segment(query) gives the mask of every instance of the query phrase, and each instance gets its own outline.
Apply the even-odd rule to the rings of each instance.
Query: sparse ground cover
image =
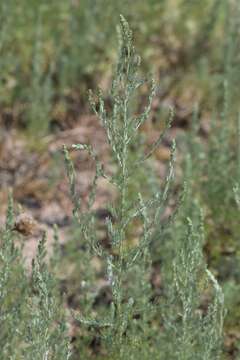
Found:
[[[152,1],[128,3],[103,0],[67,3],[62,1],[38,4],[33,1],[19,4],[10,1],[1,4],[1,36],[0,40],[1,66],[1,140],[0,151],[1,241],[0,264],[1,277],[0,292],[2,329],[0,337],[3,359],[37,358],[42,359],[167,359],[239,359],[239,353],[239,197],[239,171],[238,41],[238,22],[239,6],[237,1]],[[19,225],[22,212],[27,212],[38,222],[28,234]],[[133,30],[134,50],[128,25],[123,17],[119,25],[119,13],[124,13]],[[150,69],[154,73],[156,84],[143,80]],[[97,95],[90,96],[91,106],[87,105],[87,90],[90,86]],[[117,36],[119,40],[118,61],[116,43]],[[99,84],[103,93],[94,91]],[[143,59],[140,67],[138,53]],[[13,192],[14,204],[8,190]]]

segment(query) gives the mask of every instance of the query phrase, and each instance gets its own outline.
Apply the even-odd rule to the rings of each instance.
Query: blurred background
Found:
[[[0,217],[3,222],[7,201],[7,189],[12,188],[14,199],[20,208],[29,211],[40,225],[52,233],[52,226],[57,223],[60,233],[60,240],[63,245],[67,242],[74,248],[78,230],[71,231],[71,241],[68,241],[72,209],[63,161],[62,144],[91,143],[103,161],[108,163],[109,151],[104,132],[99,121],[90,111],[87,90],[100,87],[108,100],[118,49],[117,45],[119,14],[124,14],[133,31],[135,46],[142,59],[141,71],[143,77],[150,76],[155,78],[159,86],[148,123],[141,128],[142,139],[148,145],[154,142],[162,128],[171,107],[175,109],[174,121],[161,146],[155,153],[151,164],[161,182],[165,172],[165,166],[170,156],[170,142],[173,137],[177,138],[176,192],[185,177],[191,185],[191,195],[203,208],[206,227],[205,253],[208,264],[223,286],[228,311],[225,324],[225,358],[237,359],[239,355],[240,333],[239,327],[240,315],[239,211],[234,196],[233,188],[240,179],[239,115],[240,45],[240,3],[236,0],[148,0],[144,1],[108,0],[22,0],[18,2],[11,0],[0,2]],[[89,190],[94,169],[87,156],[78,154],[74,157],[79,193],[84,200]],[[94,206],[100,224],[107,217],[106,202],[116,195],[103,181],[98,187],[96,202]],[[70,269],[69,302],[73,307],[78,298],[76,274]],[[25,250],[26,258],[31,259],[36,247],[35,237],[26,240]],[[148,95],[148,89],[143,87],[136,102],[136,109],[141,111]],[[144,173],[139,173],[137,182],[143,189],[147,182]],[[132,186],[133,195],[138,190],[134,182]],[[103,301],[108,301],[107,294],[103,294]],[[160,280],[155,277],[157,288]],[[160,263],[156,258],[156,270]]]

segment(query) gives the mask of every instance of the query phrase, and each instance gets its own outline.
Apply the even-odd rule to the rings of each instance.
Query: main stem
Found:
[[[121,179],[120,207],[119,212],[119,231],[120,237],[119,248],[118,273],[117,271],[118,277],[117,281],[119,293],[117,297],[116,310],[117,326],[116,333],[117,337],[117,341],[119,345],[120,357],[121,358],[122,347],[121,349],[123,332],[124,330],[122,326],[122,319],[123,315],[122,304],[123,293],[122,288],[122,283],[124,260],[124,250],[125,230],[122,226],[124,222],[126,207],[127,185],[127,169],[128,147],[128,111],[129,95],[127,89],[124,94],[123,109],[123,141],[121,161],[121,165],[120,167],[121,171],[120,175]]]

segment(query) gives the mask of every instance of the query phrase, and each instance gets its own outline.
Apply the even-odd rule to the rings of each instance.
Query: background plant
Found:
[[[168,349],[169,338],[176,338],[175,348],[183,354],[183,342],[179,332],[182,326],[182,316],[174,317],[164,304],[170,302],[183,316],[180,293],[175,286],[168,289],[167,284],[174,284],[172,259],[181,268],[181,261],[176,250],[182,244],[191,252],[189,242],[204,252],[198,273],[200,284],[194,291],[196,299],[187,327],[191,329],[191,320],[205,335],[207,327],[203,325],[207,308],[212,312],[211,302],[220,297],[214,289],[214,282],[206,276],[204,261],[222,286],[227,310],[224,324],[225,344],[223,358],[238,358],[239,319],[238,286],[239,275],[238,214],[236,185],[239,181],[238,48],[238,30],[239,6],[237,1],[205,1],[200,2],[180,0],[135,2],[130,5],[125,2],[101,0],[77,2],[52,1],[50,5],[45,2],[25,1],[18,4],[12,1],[1,3],[0,63],[1,67],[0,102],[1,140],[0,153],[0,197],[4,199],[6,184],[15,187],[14,196],[38,216],[40,210],[28,198],[19,196],[19,178],[33,158],[38,159],[42,136],[44,147],[51,141],[46,157],[54,152],[54,141],[68,133],[69,127],[84,129],[86,119],[82,114],[86,114],[85,92],[88,87],[95,88],[98,83],[103,89],[102,94],[92,95],[93,110],[101,114],[100,106],[104,100],[106,113],[110,118],[113,111],[114,96],[121,97],[116,87],[111,91],[111,65],[115,59],[115,26],[120,11],[129,19],[135,35],[135,42],[145,60],[138,70],[140,78],[152,68],[160,85],[153,100],[149,120],[140,126],[128,153],[128,169],[136,169],[127,182],[126,196],[129,207],[132,202],[139,207],[142,202],[153,208],[148,217],[153,218],[154,206],[146,199],[152,199],[164,185],[163,167],[168,163],[172,137],[177,136],[177,156],[175,181],[169,183],[171,189],[160,211],[161,225],[152,232],[150,249],[142,257],[144,265],[138,264],[127,274],[132,283],[122,287],[125,298],[136,298],[141,291],[149,295],[144,296],[143,302],[152,305],[145,335],[141,337],[139,313],[132,315],[134,326],[128,330],[129,336],[141,339],[150,337],[157,340],[152,347],[163,357],[180,356]],[[53,277],[58,279],[50,282],[67,295],[62,300],[58,299],[58,290],[54,291],[54,299],[89,315],[90,319],[108,318],[108,307],[113,299],[107,276],[108,258],[118,261],[117,249],[111,245],[111,227],[115,230],[117,217],[114,211],[116,204],[112,201],[105,213],[110,223],[98,219],[98,211],[89,208],[81,221],[76,217],[67,232],[69,241],[60,248],[61,269],[56,265]],[[81,351],[83,357],[99,356],[106,357],[105,349],[109,347],[106,329],[93,325],[79,326],[79,322],[69,321],[74,357]],[[84,147],[92,163],[97,160],[97,176],[105,177],[104,181],[121,177],[116,152],[110,164],[111,172],[101,168],[99,159],[91,147]],[[126,228],[126,253],[138,245],[143,229],[142,217],[139,213]],[[152,82],[146,82],[132,98],[129,108],[133,118],[144,112]],[[23,284],[23,299],[28,299],[29,280],[22,263],[22,250],[15,246],[13,261],[2,262],[4,269],[19,267]],[[173,128],[164,135],[161,144],[141,166],[135,167],[135,163],[141,160],[152,149],[150,145],[170,122],[169,107],[175,109]],[[189,355],[197,349],[203,354],[203,339],[199,338],[194,344],[186,342]],[[27,146],[31,137],[31,153],[24,152],[24,157],[20,160],[19,141]],[[46,193],[39,190],[42,206],[50,201]],[[28,176],[20,189],[21,193],[32,186]],[[45,312],[39,309],[38,300],[34,300],[38,305],[30,308],[35,315],[39,310],[41,319]],[[9,276],[14,284],[20,282],[15,270]],[[9,343],[20,341],[16,334],[5,346],[11,352]],[[183,177],[187,184],[182,201],[181,190]],[[208,356],[217,356],[214,346],[210,346]],[[169,314],[155,321],[155,312]],[[9,296],[3,305],[8,307],[15,295]],[[168,224],[167,216],[173,212],[175,221]],[[136,279],[140,273],[144,280],[141,286]],[[27,313],[29,309],[20,306],[18,312]],[[115,142],[116,151],[122,150],[121,144]],[[74,160],[78,149],[66,147],[73,152]],[[155,169],[161,173],[161,180],[154,175]],[[87,235],[83,238],[84,227],[90,228]],[[83,201],[79,209],[80,213],[86,209]],[[78,199],[78,189],[76,184],[74,200]],[[134,358],[140,349],[135,343]],[[218,309],[215,313],[220,314],[221,306],[217,299]],[[58,198],[51,187],[53,201]],[[24,315],[19,316],[20,329]],[[117,127],[117,133],[122,134],[121,127]],[[62,172],[58,163],[57,175]],[[159,328],[169,330],[158,333]],[[201,226],[204,222],[204,237]],[[146,358],[149,350],[146,344]],[[2,238],[6,237],[4,228]],[[79,280],[80,273],[85,275]]]
[[[57,283],[50,271],[45,262],[46,251],[45,247],[46,233],[39,242],[36,258],[33,262],[32,273],[31,278],[27,273],[22,252],[23,245],[17,241],[13,231],[14,225],[14,214],[13,201],[10,194],[5,227],[1,232],[1,240],[0,265],[1,277],[0,292],[1,310],[0,314],[1,318],[2,328],[0,340],[2,350],[1,355],[3,359],[31,359],[35,357],[38,359],[48,358],[55,359],[68,359],[70,355],[69,341],[67,335],[66,314],[60,298]]]
[[[66,2],[61,0],[49,2],[24,1],[16,5],[14,1],[1,3],[1,38],[0,43],[2,75],[1,86],[1,105],[4,118],[9,114],[9,107],[14,108],[10,113],[10,121],[29,127],[32,134],[39,131],[43,134],[52,129],[52,124],[58,124],[58,128],[64,127],[63,120],[68,113],[73,111],[75,103],[83,105],[82,99],[87,88],[97,84],[99,80],[110,83],[110,65],[114,57],[114,31],[119,12],[129,17],[136,35],[136,44],[144,49],[145,67],[149,71],[148,63],[154,63],[156,76],[161,78],[163,99],[167,92],[178,98],[182,92],[188,101],[187,89],[193,81],[196,89],[193,93],[194,98],[203,101],[212,99],[212,85],[208,82],[209,76],[215,81],[223,69],[221,60],[225,45],[221,40],[226,15],[232,12],[227,10],[229,3],[221,1],[187,2],[185,0],[169,2],[163,1],[148,1],[144,3],[137,1],[130,5],[124,1],[100,0]],[[178,63],[176,74],[172,71]],[[216,62],[220,65],[215,68]],[[217,42],[219,46],[213,46]]]

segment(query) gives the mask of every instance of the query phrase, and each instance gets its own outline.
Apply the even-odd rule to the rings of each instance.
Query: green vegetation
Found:
[[[240,176],[240,115],[238,102],[239,56],[239,21],[240,7],[237,1],[190,1],[182,0],[133,2],[104,0],[36,2],[23,0],[20,5],[11,1],[1,3],[0,65],[1,73],[0,93],[2,128],[15,128],[38,143],[48,135],[67,128],[69,119],[76,122],[80,112],[87,112],[84,100],[88,88],[97,88],[98,82],[104,89],[89,92],[90,107],[105,131],[110,157],[103,161],[95,150],[94,142],[63,145],[63,155],[73,209],[72,219],[64,245],[59,244],[58,228],[54,228],[54,251],[46,247],[47,234],[43,231],[30,271],[26,266],[24,256],[24,240],[15,230],[15,209],[11,192],[9,196],[6,223],[0,234],[0,279],[1,359],[70,359],[143,360],[238,359],[240,355],[239,331],[240,315],[238,295],[240,288],[239,242]],[[79,196],[75,156],[79,151],[96,167],[91,186],[85,200]],[[105,204],[106,214],[101,230],[96,213],[97,190],[100,181],[105,181],[116,196]],[[157,156],[163,145],[170,152],[164,164],[164,176],[159,179]],[[149,146],[147,124],[158,131],[158,136]],[[155,74],[155,80],[142,76],[151,69]],[[117,62],[115,44],[117,35],[119,42]],[[136,49],[143,54],[143,65]],[[112,78],[109,72],[116,61]]]
[[[65,311],[60,305],[58,285],[53,275],[48,268],[45,261],[46,251],[45,246],[46,234],[44,233],[42,238],[39,242],[36,258],[32,264],[32,272],[30,278],[24,267],[24,260],[22,256],[21,246],[16,241],[13,230],[14,220],[14,213],[12,199],[10,195],[7,214],[6,227],[2,230],[0,257],[1,281],[0,285],[1,317],[1,357],[4,359],[45,359],[49,358],[54,359],[68,359],[70,355],[69,342],[67,335],[67,328]]]
[[[171,1],[157,0],[143,2],[139,0],[130,3],[124,0],[94,0],[74,1],[54,0],[48,3],[44,0],[40,2],[24,0],[17,4],[12,0],[1,2],[0,14],[1,24],[0,50],[1,80],[0,90],[2,111],[13,121],[27,127],[32,135],[44,135],[56,122],[61,129],[64,114],[71,114],[74,102],[84,102],[86,90],[90,87],[95,87],[101,80],[109,83],[111,66],[115,55],[115,27],[120,13],[130,20],[135,34],[136,47],[143,49],[144,63],[145,70],[155,70],[156,78],[160,78],[163,95],[171,93],[175,97],[182,97],[188,100],[188,106],[192,105],[191,101],[205,101],[209,107],[215,99],[213,86],[219,85],[219,75],[224,67],[222,59],[227,45],[221,39],[224,33],[234,26],[227,24],[228,20],[227,16],[231,11],[229,2],[218,0],[214,1],[204,0],[200,2],[195,1],[175,0]],[[237,23],[236,8],[229,16]],[[234,29],[229,32],[229,42],[233,35]],[[189,98],[189,87],[191,93]]]

